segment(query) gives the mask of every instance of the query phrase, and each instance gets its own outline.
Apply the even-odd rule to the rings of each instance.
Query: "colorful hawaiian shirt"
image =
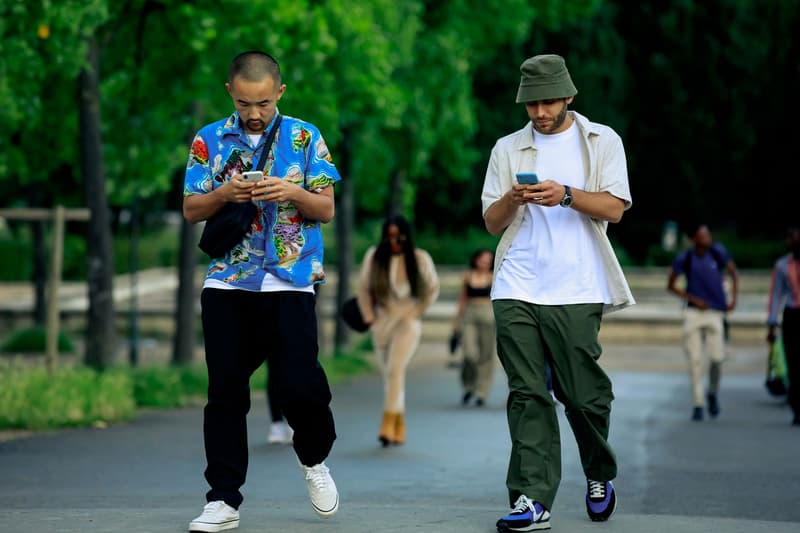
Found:
[[[247,235],[223,257],[211,259],[206,278],[218,280],[246,290],[259,291],[265,274],[269,273],[298,287],[324,282],[322,233],[319,221],[305,219],[290,202],[275,203],[257,201],[258,212]],[[264,135],[256,147],[251,146],[246,132],[240,127],[238,113],[203,127],[193,139],[185,175],[184,196],[207,193],[220,186],[237,174],[254,168],[263,153]],[[277,176],[310,190],[331,186],[340,179],[325,142],[317,128],[312,124],[284,115],[274,142],[274,149],[268,153],[264,171],[265,175]]]

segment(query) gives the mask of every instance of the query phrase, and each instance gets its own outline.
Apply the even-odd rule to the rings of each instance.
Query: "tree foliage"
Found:
[[[524,110],[514,102],[521,61],[535,53],[556,52],[565,56],[579,92],[573,107],[595,120],[611,125],[624,137],[629,161],[634,207],[611,233],[640,261],[666,221],[704,217],[709,223],[751,236],[777,234],[790,219],[791,195],[776,190],[766,202],[741,202],[756,183],[784,175],[781,168],[791,168],[791,118],[797,114],[798,53],[794,30],[800,18],[800,1],[765,2],[733,0],[624,3],[620,0],[539,1],[415,0],[352,2],[341,0],[248,1],[90,0],[1,0],[0,7],[0,189],[5,205],[83,204],[75,98],[77,75],[84,63],[87,37],[95,36],[100,47],[101,111],[109,202],[118,209],[138,198],[146,209],[178,208],[189,139],[197,128],[232,111],[224,85],[228,60],[247,47],[267,50],[280,60],[288,88],[280,110],[318,124],[336,157],[348,142],[352,148],[350,172],[360,219],[380,218],[395,185],[400,183],[402,209],[421,225],[450,230],[481,226],[479,195],[489,151],[495,140],[526,122]]]

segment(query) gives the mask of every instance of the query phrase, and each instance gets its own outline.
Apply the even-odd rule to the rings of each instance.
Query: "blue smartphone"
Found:
[[[536,173],[530,172],[532,173],[516,173],[516,177],[519,184],[535,184],[539,183],[538,177]]]

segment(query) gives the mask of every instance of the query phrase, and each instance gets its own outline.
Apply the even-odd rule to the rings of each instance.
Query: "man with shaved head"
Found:
[[[340,178],[321,133],[312,123],[278,113],[277,105],[285,91],[277,61],[262,51],[247,51],[236,56],[230,64],[226,86],[236,111],[232,115],[202,127],[192,141],[185,177],[183,215],[191,224],[207,220],[231,204],[255,203],[255,213],[247,233],[229,249],[211,258],[201,294],[202,319],[209,384],[203,427],[207,465],[204,475],[210,486],[202,514],[190,522],[189,531],[213,532],[237,528],[248,461],[246,416],[250,408],[249,378],[266,360],[280,410],[293,430],[293,445],[316,514],[327,519],[338,511],[338,491],[325,462],[336,437],[328,380],[318,361],[317,326],[314,285],[324,283],[322,225],[334,216],[334,185]],[[243,174],[257,168],[261,162],[264,176],[245,181]]]

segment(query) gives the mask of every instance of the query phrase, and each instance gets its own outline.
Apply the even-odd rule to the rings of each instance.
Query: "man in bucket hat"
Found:
[[[549,529],[552,508],[561,477],[560,437],[554,400],[546,386],[546,365],[551,368],[554,396],[563,406],[579,448],[582,467],[587,479],[586,509],[591,521],[606,521],[616,508],[616,494],[611,482],[617,475],[616,457],[608,441],[613,384],[597,362],[601,352],[598,336],[602,314],[635,303],[606,233],[607,222],[618,222],[631,203],[624,149],[621,139],[610,127],[595,123],[568,108],[577,93],[562,56],[547,54],[526,59],[521,66],[521,80],[515,101],[524,104],[530,121],[522,129],[498,140],[492,150],[481,195],[486,229],[494,235],[503,233],[496,252],[492,299],[497,328],[497,350],[509,382],[507,414],[512,445],[506,481],[512,511],[497,522],[498,532]]]

